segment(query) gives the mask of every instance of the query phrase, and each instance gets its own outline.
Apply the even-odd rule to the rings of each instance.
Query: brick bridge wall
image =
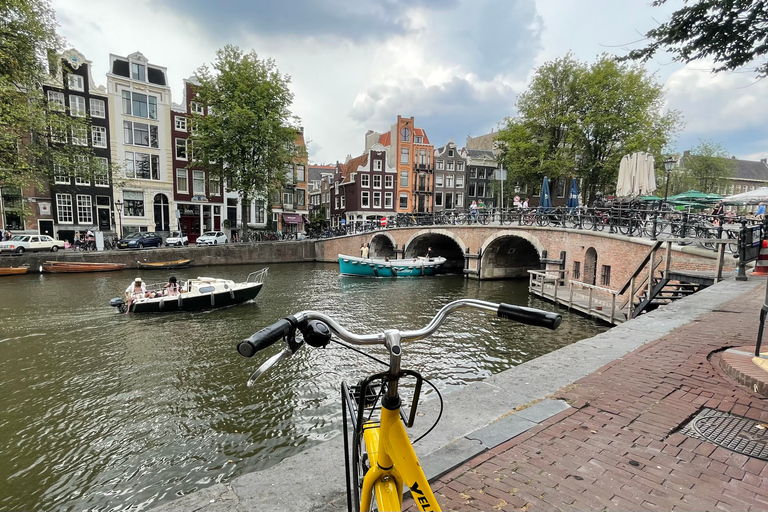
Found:
[[[654,244],[647,239],[597,232],[544,227],[492,226],[454,226],[450,228],[397,228],[317,241],[315,248],[316,258],[320,261],[335,262],[338,254],[359,255],[361,243],[371,243],[373,256],[412,257],[425,251],[427,245],[431,246],[435,255],[447,256],[456,266],[468,268],[470,275],[479,270],[479,279],[507,278],[527,275],[527,269],[540,269],[539,260],[531,261],[530,254],[535,251],[534,257],[540,257],[545,249],[548,259],[559,259],[562,250],[566,253],[565,269],[572,273],[568,277],[573,278],[574,262],[579,262],[581,272],[580,281],[588,282],[591,276],[585,271],[587,253],[591,248],[596,256],[596,284],[600,287],[603,266],[610,266],[610,282],[606,287],[616,289],[623,285]],[[671,268],[675,270],[689,270],[716,271],[716,254],[695,246],[673,246]],[[725,269],[733,271],[737,261],[726,253]],[[665,252],[663,247],[658,253],[663,256]]]

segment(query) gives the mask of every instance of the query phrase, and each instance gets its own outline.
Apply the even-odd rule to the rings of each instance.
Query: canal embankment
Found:
[[[445,406],[442,419],[435,430],[415,447],[429,477],[435,478],[527,430],[535,432],[552,417],[559,418],[574,408],[565,400],[552,400],[552,396],[567,395],[567,389],[581,379],[600,375],[601,369],[642,351],[643,347],[666,337],[691,337],[679,341],[690,347],[699,343],[697,337],[708,330],[702,322],[720,322],[720,316],[711,314],[729,303],[733,304],[743,297],[753,297],[764,280],[754,279],[745,282],[728,279],[691,296],[627,322],[599,335],[577,342],[445,395]],[[247,510],[341,510],[346,509],[343,444],[342,436],[336,438],[286,459],[266,470],[250,473],[226,482],[217,484],[156,508],[160,512],[195,510],[205,512]],[[437,400],[430,400],[420,408],[424,423],[436,417],[439,407]],[[664,365],[663,357],[657,354],[654,361],[645,360],[644,365]],[[613,404],[614,413],[621,416],[621,404]],[[743,302],[751,308],[756,300]],[[531,479],[534,492],[538,483]],[[756,323],[759,308],[753,312]],[[697,329],[685,330],[694,324]],[[717,342],[727,345],[728,339]]]

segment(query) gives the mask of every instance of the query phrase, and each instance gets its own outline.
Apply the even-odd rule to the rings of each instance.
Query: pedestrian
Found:
[[[526,197],[523,202],[522,204],[522,208],[525,209],[529,208],[529,199]]]
[[[369,245],[365,243],[364,243],[361,249],[361,255],[363,259],[368,259],[369,255]]]
[[[765,204],[762,202],[760,202],[758,208],[755,213],[755,216],[760,219],[763,219],[765,215]]]
[[[713,220],[713,225],[718,227],[720,223],[720,219],[724,214],[724,201],[720,200],[716,206],[712,209],[711,215],[715,217]]]
[[[478,206],[477,201],[473,200],[470,206],[470,217],[473,223],[477,221]]]

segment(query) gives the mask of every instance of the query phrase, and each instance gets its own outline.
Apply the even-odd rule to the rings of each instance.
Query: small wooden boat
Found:
[[[431,258],[421,257],[393,260],[372,258],[370,259],[338,254],[341,275],[353,276],[380,277],[405,277],[432,276],[447,260],[442,257],[435,257]]]
[[[124,269],[126,265],[119,263],[104,263],[82,262],[52,261],[47,261],[42,264],[41,271],[52,273],[94,272],[115,271]]]
[[[28,265],[27,264],[17,267],[0,267],[0,276],[5,275],[11,275],[22,274],[27,273],[28,269]]]
[[[162,262],[149,263],[137,261],[137,267],[140,269],[145,269],[149,270],[156,269],[175,269],[188,267],[192,262],[194,260],[188,259],[179,260]]]
[[[240,304],[255,298],[263,287],[264,279],[268,271],[268,267],[259,271],[249,274],[245,282],[237,283],[231,280],[206,277],[200,277],[181,283],[180,292],[172,295],[167,295],[163,283],[148,286],[144,297],[134,299],[129,307],[123,297],[110,299],[110,305],[117,308],[121,313],[125,313],[130,307],[130,313],[156,313],[182,311],[195,311],[215,309]]]

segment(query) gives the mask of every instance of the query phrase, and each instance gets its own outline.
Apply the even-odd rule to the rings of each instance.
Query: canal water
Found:
[[[0,282],[0,459],[0,510],[141,510],[244,473],[264,469],[289,456],[340,434],[339,382],[344,378],[353,381],[378,367],[360,355],[332,344],[327,350],[305,349],[273,369],[255,389],[245,387],[248,376],[266,357],[278,351],[278,345],[250,360],[238,356],[235,343],[285,315],[311,308],[330,314],[356,332],[380,331],[388,327],[419,328],[446,302],[465,297],[551,309],[555,306],[528,297],[526,281],[476,281],[449,275],[423,279],[383,280],[339,277],[337,264],[309,263],[272,265],[263,290],[254,302],[214,312],[139,316],[119,314],[107,304],[139,274],[147,283],[167,281],[169,271],[128,271],[107,273],[9,276]],[[564,313],[563,326],[556,332],[516,324],[481,312],[462,310],[451,316],[438,333],[426,340],[404,345],[403,367],[418,370],[445,393],[607,329],[584,318]],[[197,267],[174,272],[180,278],[205,275],[242,280],[258,266]]]

